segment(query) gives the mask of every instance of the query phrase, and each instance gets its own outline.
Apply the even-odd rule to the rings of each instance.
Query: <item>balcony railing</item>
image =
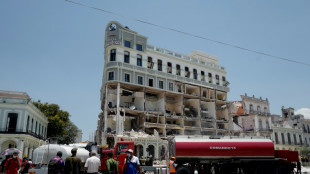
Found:
[[[41,135],[36,133],[29,130],[25,131],[21,129],[8,129],[2,128],[4,129],[0,129],[0,134],[24,134],[29,135],[35,137],[39,139],[44,139],[42,140],[47,139]]]

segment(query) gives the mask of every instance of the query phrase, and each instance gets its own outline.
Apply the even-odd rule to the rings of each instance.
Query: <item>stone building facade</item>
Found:
[[[102,112],[98,117],[98,126],[96,136],[96,141],[100,144],[108,144],[112,145],[115,140],[115,135],[120,136],[132,130],[137,131],[141,130],[148,134],[152,135],[156,131],[160,137],[165,137],[171,135],[228,135],[228,112],[226,107],[227,95],[229,91],[225,68],[219,65],[218,58],[209,54],[198,51],[194,51],[186,55],[148,44],[147,38],[128,28],[123,26],[117,22],[113,21],[107,25],[105,33],[105,61],[101,92],[101,106]]]
[[[241,96],[241,101],[230,102],[227,104],[228,108],[229,115],[230,129],[231,135],[236,136],[262,136],[270,139],[272,134],[271,124],[272,125],[270,114],[270,111],[268,99],[257,98],[253,95],[252,97],[246,94]]]
[[[24,156],[32,158],[32,154],[33,150],[41,145],[46,144],[46,140],[48,121],[47,117],[33,105],[30,98],[27,93],[23,92],[5,91],[0,91],[0,152],[8,148],[14,147],[20,149],[23,153],[19,156]]]

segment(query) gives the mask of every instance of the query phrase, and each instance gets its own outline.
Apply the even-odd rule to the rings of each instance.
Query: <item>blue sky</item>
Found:
[[[217,56],[221,66],[226,67],[230,90],[228,97],[229,101],[240,100],[240,96],[246,93],[251,96],[268,98],[272,114],[280,114],[281,106],[292,107],[299,113],[303,113],[310,118],[310,76],[310,66],[303,65],[276,59],[178,33],[148,25],[129,19],[134,18],[171,28],[249,49],[310,64],[309,54],[310,46],[310,1],[306,0],[293,1],[287,0],[269,1],[265,0],[247,1],[242,0],[228,1],[203,1],[169,0],[146,1],[138,0],[124,1],[116,0],[112,1],[86,0],[77,2],[123,15],[130,18],[125,18],[89,8],[84,7],[62,0],[45,1],[35,0],[20,1],[14,0],[1,0],[0,7],[0,90],[18,91],[27,92],[34,102],[39,99],[43,102],[60,104],[61,109],[68,111],[71,115],[71,119],[84,133],[83,140],[87,140],[90,133],[95,131],[97,124],[97,117],[100,112],[100,92],[104,63],[104,30],[109,21],[115,20],[135,31],[148,37],[148,43],[184,54],[198,50]]]

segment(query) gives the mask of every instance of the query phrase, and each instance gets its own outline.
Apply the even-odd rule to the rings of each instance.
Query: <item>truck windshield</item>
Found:
[[[128,150],[129,144],[118,144],[116,155],[119,155],[120,153],[124,153]]]

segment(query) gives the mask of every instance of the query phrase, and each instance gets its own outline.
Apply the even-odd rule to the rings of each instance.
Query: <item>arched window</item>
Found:
[[[28,132],[29,128],[30,116],[28,115],[26,128],[26,132]]]
[[[250,113],[253,113],[253,105],[252,104],[248,105],[250,106],[249,110],[250,108]]]
[[[212,83],[212,74],[210,73],[208,73],[208,82],[211,83]]]
[[[189,68],[187,67],[185,67],[185,77],[189,78],[190,76]]]
[[[204,71],[201,71],[201,81],[205,81],[205,75]]]
[[[193,69],[193,73],[194,79],[198,80],[197,79],[198,77],[197,70],[195,69]]]
[[[261,113],[260,106],[257,106],[257,111],[259,115]]]

